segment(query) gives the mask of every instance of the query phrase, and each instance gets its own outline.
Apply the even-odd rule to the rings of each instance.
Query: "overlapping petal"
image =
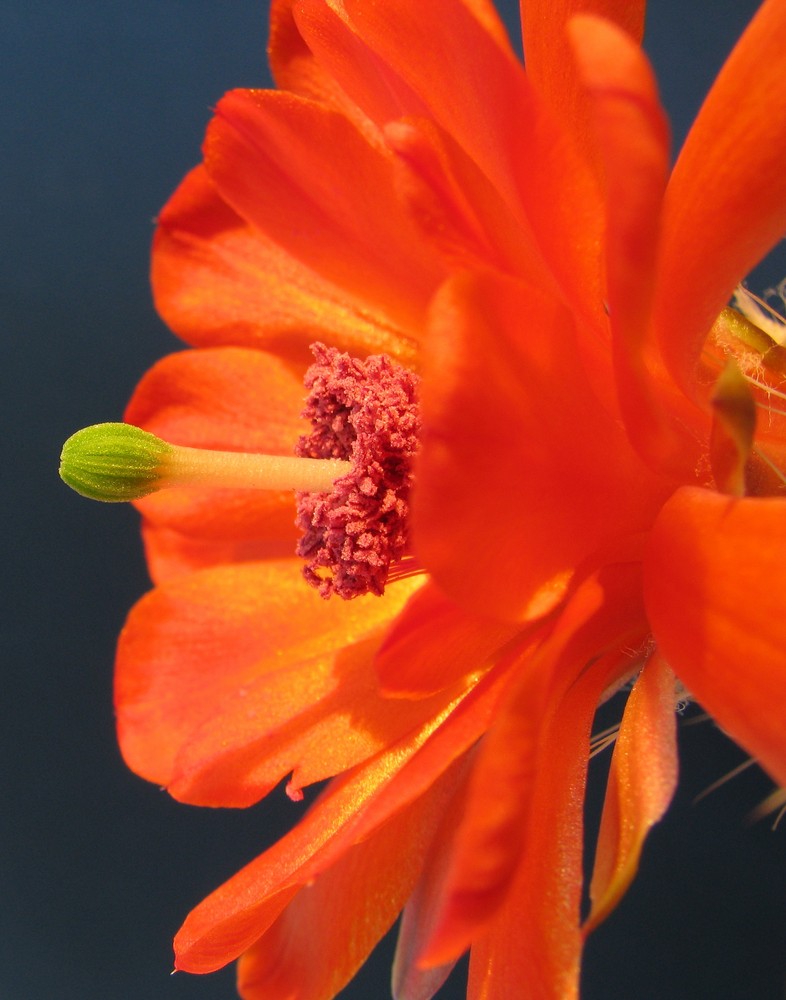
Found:
[[[471,765],[477,753],[474,749],[468,755],[464,781],[443,811],[441,822],[422,866],[420,876],[402,912],[392,972],[392,991],[394,1000],[431,1000],[450,973],[456,962],[450,961],[438,966],[423,967],[420,960],[424,942],[431,938],[440,914],[445,882],[456,836],[466,813],[466,779],[471,772]]]
[[[434,254],[426,247],[408,217],[401,213],[393,180],[392,155],[371,144],[348,118],[315,102],[285,92],[267,91],[232,91],[220,101],[205,140],[205,163],[209,177],[224,200],[247,222],[328,281],[336,283],[356,298],[376,304],[399,329],[418,331],[428,300],[444,273]],[[321,149],[319,158],[314,156],[314,147]]]
[[[403,0],[394,5],[362,3],[357,0],[301,0],[295,7],[295,17],[307,44],[320,63],[350,97],[378,126],[408,116],[432,118],[462,146],[482,169],[492,167],[491,179],[498,180],[494,172],[506,164],[510,135],[508,114],[517,102],[525,80],[493,5],[483,0],[434,0],[427,4]],[[452,27],[448,33],[443,30],[447,22]]]
[[[645,838],[650,829],[664,814],[671,800],[677,781],[677,759],[674,673],[656,653],[644,667],[627,701],[614,750],[599,834],[590,892],[592,908],[584,929],[586,933],[599,924],[617,904],[635,876]]]
[[[365,840],[383,824],[426,792],[430,793],[441,775],[462,770],[461,758],[487,727],[498,705],[503,677],[489,677],[405,742],[391,745],[369,762],[335,779],[299,825],[203,901],[190,915],[175,941],[178,968],[199,972],[211,971],[229,962],[257,941],[301,888],[332,866],[348,848]]]
[[[438,249],[451,271],[489,266],[551,288],[554,284],[525,217],[506,201],[469,156],[448,133],[427,119],[406,118],[385,126],[384,135],[387,143],[406,167],[398,172],[398,189],[416,225],[431,245]]]
[[[467,153],[510,205],[515,218],[525,219],[554,275],[576,309],[588,316],[596,328],[602,326],[601,271],[598,251],[603,234],[599,191],[590,171],[559,122],[533,92],[488,3],[447,0],[402,0],[394,5],[345,0],[341,4],[324,0],[302,0],[295,13],[304,38],[319,60],[363,110],[380,126],[404,117],[430,118]]]
[[[783,611],[783,596],[786,591],[786,498],[736,499],[687,486],[676,493],[664,508],[653,528],[645,568],[645,597],[654,636],[663,655],[691,693],[730,735],[758,759],[779,785],[786,785],[786,621]]]
[[[619,400],[630,438],[642,457],[654,468],[684,478],[692,476],[698,460],[698,444],[685,429],[690,418],[700,417],[671,391],[656,344],[648,337],[660,232],[661,207],[669,169],[669,129],[660,104],[654,74],[639,46],[624,32],[605,20],[585,15],[573,18],[568,27],[586,100],[588,116],[597,144],[606,187],[606,293],[613,339],[613,357]]]
[[[190,172],[160,214],[152,254],[152,284],[157,309],[174,332],[195,346],[237,345],[271,350],[299,365],[309,364],[308,345],[318,339],[354,353],[370,348],[409,362],[415,356],[410,332],[398,330],[382,309],[337,287],[237,215],[219,195],[202,166]]]
[[[329,696],[334,662],[341,650],[360,641],[395,615],[411,592],[411,583],[392,588],[386,598],[324,603],[316,593],[304,587],[297,559],[212,568],[172,580],[144,597],[131,612],[119,642],[116,671],[116,698],[119,741],[127,762],[138,773],[164,786],[177,777],[178,757],[186,743],[221,712],[226,701],[229,708],[269,679],[274,686],[276,671],[312,660],[313,670],[293,671],[298,684],[279,684],[279,702],[267,708],[274,720],[300,717],[304,753],[316,719],[302,714],[312,702]],[[238,732],[217,733],[211,751],[219,756],[247,738],[249,726],[264,738],[264,716],[255,718],[261,705],[254,697],[245,722],[235,711]],[[241,780],[210,789],[225,805],[250,794]],[[281,768],[278,779],[287,771],[283,761],[273,759]],[[292,764],[299,762],[299,751],[295,748]],[[315,753],[330,753],[312,744]],[[329,748],[330,732],[323,733]]]
[[[539,290],[492,276],[461,277],[446,286],[435,302],[423,367],[423,436],[413,501],[414,544],[419,557],[450,596],[479,613],[511,621],[524,621],[546,613],[563,598],[574,569],[601,545],[646,529],[670,489],[638,459],[621,427],[596,400],[586,381],[577,352],[569,313]]]
[[[609,567],[580,584],[554,625],[544,626],[545,640],[521,651],[504,704],[481,747],[470,780],[465,820],[456,837],[451,866],[446,879],[441,919],[423,957],[428,964],[453,959],[487,930],[505,904],[521,865],[541,889],[545,876],[537,869],[549,865],[541,850],[544,823],[560,843],[547,849],[547,853],[562,852],[581,868],[581,815],[561,816],[566,825],[561,835],[548,826],[544,813],[576,808],[589,751],[589,727],[603,688],[631,669],[629,649],[636,649],[647,629],[640,598],[640,566],[636,563]],[[573,938],[578,913],[553,912],[551,892],[533,891],[530,904],[537,910],[548,899],[549,910],[533,939],[520,945],[523,950],[558,949],[561,931]],[[559,770],[561,786],[572,773],[578,784],[572,792],[556,789],[545,776]],[[565,863],[558,865],[564,892],[579,895],[581,878],[565,878]],[[564,736],[565,713],[580,712],[581,724],[574,718],[570,737]],[[557,998],[557,962],[544,982]],[[575,948],[569,966],[575,968],[578,952]]]
[[[592,162],[597,156],[597,149],[581,80],[577,77],[575,63],[568,43],[567,26],[572,17],[580,13],[594,15],[620,27],[635,42],[640,42],[644,26],[645,0],[521,0],[521,18],[525,65],[528,79],[570,131],[574,140],[586,159]]]
[[[394,816],[368,839],[347,849],[340,858],[311,885],[304,886],[268,930],[240,959],[238,970],[238,988],[241,997],[297,997],[301,1000],[330,1000],[346,984],[396,918],[419,875],[436,830],[440,827],[445,811],[449,810],[464,769],[456,767],[433,785],[429,792]]]
[[[786,142],[786,48],[781,44],[786,28],[786,7],[781,0],[765,0],[723,67],[689,133],[671,177],[664,206],[663,239],[655,321],[665,360],[687,394],[699,395],[701,390],[695,381],[696,365],[707,333],[736,286],[786,232],[786,173],[783,169],[783,149]]]
[[[519,627],[463,612],[429,581],[409,601],[388,632],[375,657],[374,667],[381,690],[388,697],[425,697],[468,677],[478,678],[503,654],[505,649],[520,633]]]

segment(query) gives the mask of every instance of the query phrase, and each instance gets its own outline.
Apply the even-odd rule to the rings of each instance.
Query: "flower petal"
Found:
[[[672,174],[664,207],[662,259],[656,317],[657,329],[666,362],[686,392],[697,393],[695,370],[705,337],[736,286],[786,232],[786,178],[782,152],[786,136],[786,5],[780,0],[765,0],[723,67],[693,125]]]
[[[431,0],[428,4],[410,0],[399,0],[394,4],[369,4],[356,0],[301,0],[296,9],[296,19],[306,42],[327,71],[366,114],[380,126],[407,116],[430,117],[447,131],[484,170],[488,163],[499,163],[499,144],[510,138],[509,118],[505,116],[519,83],[524,78],[493,5],[485,0]]]
[[[665,658],[691,693],[730,735],[758,760],[780,786],[786,785],[786,618],[783,614],[783,595],[786,590],[786,498],[738,500],[695,488],[683,488],[666,504],[653,529],[645,565],[645,599],[656,642]]]
[[[418,734],[390,747],[370,761],[333,780],[317,802],[297,827],[211,894],[190,914],[175,940],[176,967],[195,972],[209,972],[234,959],[258,940],[299,890],[341,858],[348,848],[365,840],[393,816],[424,793],[431,792],[436,781],[454,765],[461,769],[461,756],[478,740],[498,706],[502,676],[483,679],[475,688],[422,728]]]
[[[284,360],[266,353],[236,348],[183,351],[160,360],[140,382],[126,410],[125,420],[177,445],[289,455],[305,426],[299,415],[304,391],[301,379]],[[294,499],[289,491],[191,489],[169,489],[143,499],[137,505],[147,522],[145,543],[157,580],[180,567],[261,556],[262,551],[282,555],[295,552]]]
[[[380,694],[371,664],[381,636],[379,628],[374,636],[336,651],[328,649],[321,655],[271,670],[260,665],[260,677],[222,700],[216,716],[205,721],[189,738],[177,755],[168,791],[179,800],[201,805],[248,806],[265,795],[288,773],[293,772],[286,791],[294,798],[300,797],[302,788],[346,770],[421,729],[428,720],[442,713],[468,685],[458,683],[430,698],[390,700]],[[398,606],[412,588],[399,585],[391,589]]]
[[[418,963],[423,945],[433,932],[440,913],[440,905],[456,835],[466,812],[466,777],[471,773],[469,766],[465,773],[465,779],[442,813],[439,828],[423,863],[420,876],[403,910],[392,971],[392,991],[394,1000],[430,1000],[437,992],[455,965],[453,961],[434,967],[424,968]],[[474,750],[468,754],[467,762],[470,767],[477,754]]]
[[[471,674],[477,677],[492,664],[494,658],[520,631],[518,627],[501,624],[497,621],[473,616],[457,608],[432,583],[428,583],[410,599],[396,619],[377,652],[374,663],[377,677],[383,693],[390,697],[426,697]]]
[[[570,132],[577,146],[590,163],[595,157],[595,141],[583,87],[577,76],[575,62],[569,46],[566,26],[573,16],[579,13],[592,14],[620,27],[635,43],[640,43],[644,26],[645,0],[522,0],[520,5],[524,54],[528,79]]]
[[[413,344],[381,311],[326,280],[238,216],[219,196],[202,166],[197,168],[187,176],[159,216],[152,257],[152,284],[157,309],[167,324],[183,339],[196,346],[236,345],[267,348],[305,368],[310,362],[308,345],[317,339],[355,354],[368,350],[387,353],[405,362],[413,357]]]
[[[633,443],[644,459],[654,468],[692,479],[699,455],[696,443],[685,431],[686,414],[679,411],[680,423],[671,415],[678,407],[697,418],[696,408],[669,394],[670,384],[655,346],[647,342],[659,238],[661,206],[669,168],[669,132],[652,69],[638,45],[618,27],[597,17],[577,16],[569,23],[569,32],[586,98],[587,112],[594,132],[605,179],[607,223],[607,296],[613,340],[614,363],[621,409]]]
[[[225,699],[240,699],[248,688],[283,666],[321,656],[328,671],[335,655],[393,617],[411,591],[405,585],[397,598],[393,585],[384,598],[327,603],[303,583],[298,559],[217,567],[172,580],[142,598],[129,615],[118,645],[115,693],[121,749],[129,766],[143,776],[164,786],[172,780],[177,756],[185,741],[220,712]],[[310,693],[292,689],[289,704],[294,716],[301,710]]]
[[[404,117],[429,118],[463,149],[511,207],[515,217],[526,217],[546,261],[574,306],[596,326],[603,323],[598,249],[603,234],[598,189],[587,164],[577,154],[556,117],[552,117],[533,91],[488,3],[448,0],[399,0],[394,4],[370,4],[360,0],[303,0],[295,14],[304,37],[318,58],[359,106],[381,127]]]
[[[605,543],[648,528],[668,490],[635,455],[621,427],[593,397],[580,364],[568,313],[538,290],[491,276],[468,276],[449,281],[436,300],[424,356],[422,388],[423,436],[413,501],[413,541],[418,558],[450,596],[479,613],[510,621],[533,619],[547,612],[561,600],[575,567]]]
[[[399,328],[416,331],[423,318],[425,307],[443,272],[434,255],[424,243],[401,206],[393,182],[392,155],[372,145],[343,114],[285,92],[257,91],[232,91],[220,101],[204,142],[207,172],[221,195],[243,219],[322,277],[348,290],[351,296],[376,305]]]
[[[370,124],[362,113],[315,57],[302,35],[295,19],[294,8],[297,0],[272,0],[270,7],[270,25],[268,49],[269,64],[278,88],[313,100],[340,111],[353,120],[359,128],[364,129]]]
[[[521,213],[520,207],[507,202],[460,146],[442,129],[429,120],[408,118],[393,122],[384,128],[385,141],[407,167],[398,174],[399,190],[408,204],[413,220],[424,235],[441,253],[451,269],[490,267],[548,286],[552,281],[526,219]]]
[[[640,597],[640,565],[635,564],[610,566],[581,583],[561,614],[552,626],[545,626],[546,640],[522,651],[515,665],[515,679],[494,724],[482,743],[470,780],[465,819],[457,835],[440,922],[422,957],[424,964],[440,963],[459,956],[497,917],[509,896],[516,873],[522,866],[527,869],[532,901],[542,925],[532,941],[520,942],[522,948],[558,950],[559,931],[577,935],[581,875],[570,876],[564,860],[570,854],[581,872],[581,816],[572,814],[581,801],[589,744],[589,727],[603,688],[631,669],[629,645],[638,641],[646,628]],[[560,897],[576,897],[576,912],[570,917],[566,908],[555,914],[546,909],[558,890]],[[549,816],[572,830],[570,834],[549,827]],[[548,854],[556,865],[550,877],[536,870],[548,866]],[[558,880],[559,888],[543,889],[549,878]],[[541,842],[550,837],[555,843],[546,849]],[[558,865],[555,856],[562,850],[566,854]],[[595,661],[600,665],[590,671],[587,665]],[[554,923],[554,940],[547,944]],[[565,777],[574,774],[575,786]],[[548,796],[553,800],[548,806],[542,800]],[[567,737],[572,719],[576,726]],[[534,868],[528,859],[538,858]]]
[[[586,934],[599,924],[617,904],[635,876],[645,838],[651,827],[662,818],[673,796],[678,774],[674,673],[656,653],[645,665],[627,701],[614,750],[599,833],[590,893],[592,908],[584,929]]]
[[[439,778],[428,792],[393,817],[365,841],[349,848],[330,869],[322,873],[311,885],[304,886],[264,935],[241,957],[238,969],[238,990],[244,1000],[296,996],[301,1000],[330,1000],[348,982],[396,918],[415,883],[445,810],[450,808],[457,784],[466,768],[458,766]]]

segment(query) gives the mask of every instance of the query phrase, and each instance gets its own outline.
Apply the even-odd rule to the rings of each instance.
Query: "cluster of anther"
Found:
[[[303,533],[297,553],[307,560],[303,575],[325,598],[335,594],[347,599],[369,592],[382,595],[390,566],[404,555],[407,544],[407,520],[413,461],[420,428],[416,397],[418,377],[384,355],[372,356],[363,361],[318,343],[312,346],[315,362],[306,373],[305,384],[309,392],[303,416],[311,421],[313,431],[299,440],[296,451],[302,457],[351,460],[353,472],[337,480],[331,493],[297,493],[297,525]]]

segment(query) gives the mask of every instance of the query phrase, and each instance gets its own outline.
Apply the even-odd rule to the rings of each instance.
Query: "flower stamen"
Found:
[[[399,563],[406,573],[402,560],[407,556],[409,496],[412,483],[412,465],[421,428],[416,398],[417,376],[385,355],[373,355],[362,361],[319,343],[311,346],[316,360],[306,374],[305,383],[310,392],[303,415],[312,423],[312,431],[298,442],[298,454],[315,458],[351,459],[352,471],[335,482],[330,493],[298,493],[298,526],[304,532],[297,552],[307,560],[303,575],[326,598],[334,594],[347,599],[370,592],[381,596],[390,573]]]

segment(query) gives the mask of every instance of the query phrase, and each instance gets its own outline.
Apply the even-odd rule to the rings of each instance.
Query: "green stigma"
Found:
[[[108,502],[125,502],[143,497],[161,488],[162,464],[174,451],[174,447],[152,434],[127,423],[102,423],[85,428],[72,435],[64,444],[61,456],[60,475],[64,482],[81,495],[96,500]]]

